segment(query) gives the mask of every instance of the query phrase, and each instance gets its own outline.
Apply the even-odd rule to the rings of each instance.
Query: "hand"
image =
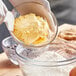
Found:
[[[26,2],[36,2],[42,5],[49,11],[50,11],[50,5],[48,1],[49,0],[19,0],[21,1],[17,0],[9,0],[12,4],[14,7],[18,6],[18,5],[23,3]],[[18,10],[21,8],[16,8]]]

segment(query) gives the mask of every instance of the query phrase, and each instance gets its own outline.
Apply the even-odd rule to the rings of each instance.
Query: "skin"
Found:
[[[72,69],[69,76],[76,76],[76,67]]]

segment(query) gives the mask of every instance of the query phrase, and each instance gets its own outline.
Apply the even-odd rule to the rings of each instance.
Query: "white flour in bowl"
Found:
[[[29,64],[31,63],[26,61],[23,67],[22,66],[22,70],[24,74],[24,76],[69,76],[69,74],[70,70],[74,67],[71,65],[67,65],[55,67],[44,67],[31,64]],[[36,58],[32,59],[34,60],[41,61],[46,61],[44,63],[38,64],[41,65],[52,65],[53,63],[52,62],[48,63],[48,61],[55,61],[66,60],[64,57],[55,52],[51,51],[47,51],[45,52]]]

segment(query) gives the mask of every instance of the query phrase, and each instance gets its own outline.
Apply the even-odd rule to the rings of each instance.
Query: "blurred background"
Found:
[[[50,3],[51,9],[55,15],[57,19],[59,25],[66,23],[71,24],[76,24],[76,0],[48,0]],[[3,52],[1,45],[2,40],[7,37],[10,36],[10,35],[4,23],[0,26],[0,53]],[[13,7],[9,1],[10,0],[3,0],[3,1],[6,5],[9,10],[11,11],[13,8]]]

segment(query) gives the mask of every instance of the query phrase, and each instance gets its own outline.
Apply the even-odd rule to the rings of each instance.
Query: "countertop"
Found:
[[[10,62],[10,59],[9,61],[5,53],[1,53],[3,54],[0,54],[0,76],[23,76],[21,71],[19,67],[20,66],[17,66]]]

